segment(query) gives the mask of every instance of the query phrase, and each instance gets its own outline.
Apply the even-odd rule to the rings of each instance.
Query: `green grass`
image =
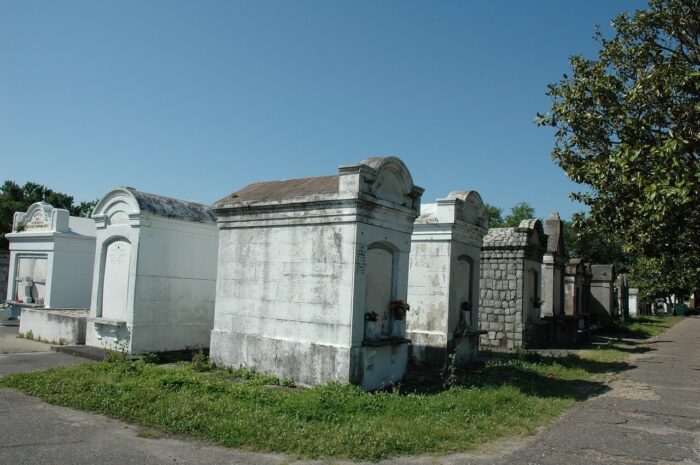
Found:
[[[459,373],[449,387],[440,379],[418,383],[407,382],[389,392],[365,393],[357,387],[333,384],[308,389],[294,388],[290,382],[244,370],[203,370],[201,364],[182,363],[173,368],[139,361],[120,360],[53,369],[40,372],[16,374],[0,378],[0,386],[17,389],[51,403],[104,414],[144,426],[148,437],[162,432],[191,435],[227,446],[259,451],[284,452],[296,457],[335,457],[372,460],[401,455],[466,451],[495,439],[532,434],[537,428],[550,422],[574,403],[603,388],[598,376],[624,368],[626,352],[613,343],[602,348],[560,358],[515,354],[495,356],[478,370]],[[656,327],[658,323],[642,322],[640,328]]]
[[[624,324],[614,323],[607,326],[598,332],[602,335],[612,335],[619,338],[625,338],[642,339],[652,337],[662,333],[682,321],[684,317],[678,316],[641,316],[633,319],[630,323]]]

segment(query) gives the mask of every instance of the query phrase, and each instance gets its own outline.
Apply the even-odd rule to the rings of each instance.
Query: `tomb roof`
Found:
[[[259,182],[251,184],[214,203],[212,209],[218,213],[227,210],[231,211],[241,208],[277,206],[282,203],[301,204],[361,198],[370,202],[381,203],[391,208],[406,209],[415,214],[418,210],[423,189],[414,185],[410,172],[401,160],[393,156],[368,158],[357,164],[341,165],[338,169],[339,175],[312,177],[299,179]]]
[[[324,176],[285,180],[271,181],[253,183],[234,193],[216,202],[215,205],[231,201],[269,201],[323,194],[334,194],[338,192],[339,184],[339,176],[334,175],[332,176]]]
[[[529,246],[533,246],[544,249],[546,246],[547,237],[544,232],[541,222],[535,219],[528,219],[521,221],[518,227],[496,228],[491,228],[484,238],[483,245],[483,249],[492,248],[524,248]]]
[[[102,215],[109,209],[111,204],[119,198],[130,197],[136,202],[135,206],[133,201],[127,203],[132,204],[130,208],[139,212],[167,218],[178,219],[194,222],[209,223],[215,222],[215,218],[208,205],[196,203],[144,192],[130,187],[120,187],[109,191],[98,203],[95,208],[93,214],[93,218],[97,216]]]
[[[139,191],[133,188],[125,187],[135,198],[141,211],[158,216],[181,219],[198,222],[215,222],[215,218],[207,205],[177,199]]]

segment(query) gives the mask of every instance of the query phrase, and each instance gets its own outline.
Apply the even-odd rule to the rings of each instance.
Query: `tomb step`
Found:
[[[100,348],[82,345],[56,345],[51,347],[52,351],[70,354],[71,355],[97,361],[104,361],[107,351]]]

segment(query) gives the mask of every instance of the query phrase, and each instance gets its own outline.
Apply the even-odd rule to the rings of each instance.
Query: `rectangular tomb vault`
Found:
[[[340,167],[339,175],[252,184],[215,203],[214,208],[220,231],[215,318],[211,339],[211,358],[217,365],[249,368],[311,385],[328,382],[355,383],[370,391],[400,380],[405,374],[409,345],[405,337],[405,315],[411,231],[419,210],[422,189],[414,185],[409,171],[397,157],[382,157]]]
[[[540,220],[522,220],[518,227],[490,229],[484,240],[481,258],[480,297],[480,308],[479,319],[480,329],[486,332],[480,339],[481,346],[491,349],[519,350],[547,345],[550,331],[550,322],[541,319],[542,298],[541,293],[541,278],[543,255],[546,250],[547,239]]]
[[[209,336],[213,324],[218,234],[214,217],[207,206],[199,204],[141,192],[129,187],[122,187],[108,192],[96,206],[93,216],[97,229],[94,282],[86,335],[86,345],[132,353],[175,351],[209,346]]]
[[[27,212],[15,212],[12,232],[5,235],[10,244],[9,276],[6,295],[14,314],[20,317],[19,335],[57,344],[71,343],[84,343],[85,325],[90,301],[95,248],[95,228],[91,219],[70,216],[67,210],[56,208],[45,202],[31,204]]]
[[[446,199],[438,199],[436,203],[421,205],[421,214],[414,224],[410,260],[408,298],[412,308],[407,315],[408,337],[411,341],[411,360],[416,364],[443,366],[448,354],[454,353],[458,366],[474,360],[478,354],[478,331],[480,259],[483,238],[488,228],[488,218],[481,196],[475,191],[451,192]]]

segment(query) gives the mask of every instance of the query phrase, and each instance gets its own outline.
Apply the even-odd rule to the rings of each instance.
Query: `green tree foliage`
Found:
[[[503,213],[503,209],[492,205],[485,202],[485,209],[489,216],[489,227],[492,228],[501,227],[504,223],[503,216],[502,218]]]
[[[503,209],[486,203],[485,208],[489,215],[489,228],[510,227],[517,227],[522,220],[535,218],[535,211],[531,204],[527,202],[520,202],[511,208],[511,213],[503,218]]]
[[[633,255],[625,251],[624,244],[619,236],[604,234],[588,221],[586,213],[575,213],[571,222],[564,222],[564,238],[568,253],[571,258],[579,258],[589,263],[614,264],[616,272],[621,273],[629,271],[630,264],[634,259]]]
[[[505,227],[517,227],[522,220],[536,218],[535,213],[534,207],[527,202],[520,202],[511,208],[511,213],[505,217]]]
[[[594,234],[619,240],[626,253],[647,258],[644,267],[655,266],[667,276],[678,276],[683,272],[669,274],[669,266],[700,269],[700,90],[700,0],[650,0],[649,8],[631,14],[623,13],[613,20],[614,38],[606,39],[598,31],[595,36],[601,47],[597,60],[574,55],[570,60],[573,74],[547,87],[553,101],[550,113],[538,116],[538,123],[556,128],[556,143],[551,156],[575,182],[588,186],[588,191],[575,193],[573,197],[591,207],[586,222],[587,240],[595,240]]]
[[[0,249],[8,249],[8,243],[4,236],[7,232],[11,232],[14,213],[18,211],[26,211],[33,203],[44,201],[55,207],[69,210],[72,216],[89,216],[98,201],[82,202],[77,206],[73,204],[73,197],[62,193],[56,192],[44,186],[29,181],[22,186],[7,179],[0,188]]]

